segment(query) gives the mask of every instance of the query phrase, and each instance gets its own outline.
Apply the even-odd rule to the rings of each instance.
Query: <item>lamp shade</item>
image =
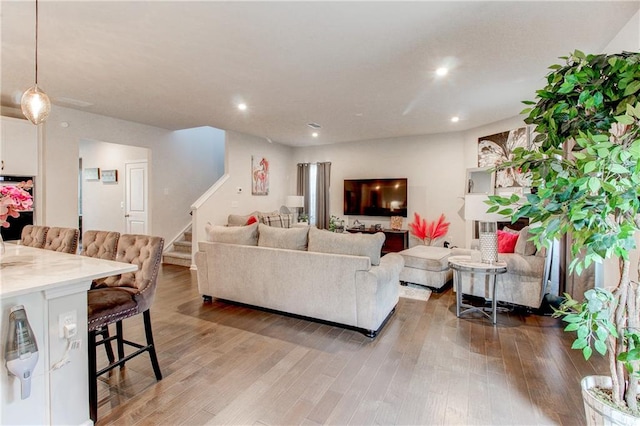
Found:
[[[300,207],[304,207],[304,196],[292,195],[288,196],[287,196],[285,205],[288,207],[292,207],[296,208]]]
[[[47,95],[35,85],[24,92],[21,101],[21,109],[26,118],[30,120],[34,124],[40,124],[46,120],[51,110],[51,103]]]
[[[484,202],[489,200],[487,194],[467,194],[465,197],[465,201],[464,212],[465,220],[472,220],[486,222],[496,222],[509,220],[509,218],[503,215],[496,213],[488,213],[486,211],[491,207]]]

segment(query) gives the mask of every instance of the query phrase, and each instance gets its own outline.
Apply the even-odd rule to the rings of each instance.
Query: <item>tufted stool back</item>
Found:
[[[88,230],[83,235],[81,255],[96,258],[107,260],[115,260],[118,241],[120,237],[119,232],[106,231]]]
[[[77,252],[79,229],[71,228],[51,227],[47,232],[45,242],[44,249],[60,252],[75,254]]]
[[[50,227],[44,226],[26,225],[23,229],[21,235],[21,244],[27,246],[37,248],[44,248],[47,232]]]

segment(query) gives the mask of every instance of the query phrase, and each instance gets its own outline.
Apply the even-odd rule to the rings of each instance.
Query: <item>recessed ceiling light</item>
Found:
[[[459,121],[459,117],[457,116],[455,116],[451,118],[451,122],[455,123]]]
[[[237,106],[239,110],[244,111],[247,109],[247,105],[244,103],[239,103],[241,104],[237,104],[239,105]]]
[[[320,135],[316,132],[313,132],[312,135],[312,137],[316,138]]]
[[[437,69],[436,70],[436,75],[440,76],[444,76],[448,74],[449,69],[445,67],[441,67]]]

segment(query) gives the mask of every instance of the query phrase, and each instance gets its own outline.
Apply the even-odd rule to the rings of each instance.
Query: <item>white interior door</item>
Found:
[[[125,209],[126,233],[135,234],[148,234],[148,166],[146,161],[137,161],[135,162],[129,162],[125,163]]]

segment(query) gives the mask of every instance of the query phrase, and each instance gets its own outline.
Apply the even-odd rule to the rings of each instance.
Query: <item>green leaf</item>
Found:
[[[597,165],[596,161],[589,161],[591,162],[587,162],[584,167],[584,173],[590,173],[594,171],[596,169]]]
[[[624,92],[623,96],[628,96],[640,90],[640,80],[634,80],[628,84]]]
[[[591,356],[593,351],[592,351],[591,347],[587,346],[588,347],[584,347],[582,351],[583,352],[583,356],[585,360],[589,360]]]
[[[586,339],[582,338],[583,339],[576,339],[573,343],[571,349],[582,349],[586,347],[588,347],[588,343]]]
[[[588,183],[589,188],[593,193],[598,192],[601,186],[600,181],[599,179],[595,177],[590,177]]]
[[[595,348],[597,352],[604,356],[605,355],[607,350],[606,345],[605,343],[600,340],[595,340],[594,345]]]
[[[631,125],[634,123],[634,119],[631,116],[627,115],[621,115],[615,117],[616,121],[622,124],[627,125]]]
[[[625,167],[619,164],[611,163],[608,168],[610,172],[620,174],[627,174],[631,172]]]
[[[568,332],[577,331],[579,327],[579,325],[575,323],[569,323],[564,329],[564,331]]]

